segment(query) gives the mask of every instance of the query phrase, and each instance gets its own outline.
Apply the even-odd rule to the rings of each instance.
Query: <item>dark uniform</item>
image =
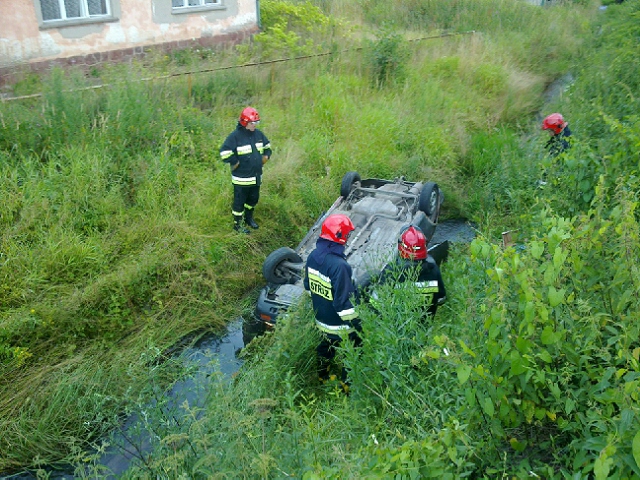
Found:
[[[550,139],[547,142],[545,146],[548,150],[550,155],[554,157],[558,156],[565,151],[570,147],[570,138],[572,133],[568,126],[565,126],[563,130],[557,135],[552,135]]]
[[[407,282],[412,282],[419,292],[423,295],[425,308],[425,313],[430,316],[435,316],[438,305],[443,304],[446,299],[446,291],[439,267],[434,259],[430,256],[423,260],[411,260],[402,258],[398,258],[395,262],[388,265],[384,268],[380,276],[379,283],[394,281],[400,284]],[[375,300],[376,296],[375,291],[372,295],[372,303],[375,307]]]
[[[250,131],[239,123],[237,127],[226,139],[220,149],[220,154],[223,161],[231,166],[232,183],[234,187],[234,196],[232,211],[234,218],[241,220],[244,212],[251,214],[259,199],[262,172],[263,168],[263,156],[270,157],[272,153],[270,142],[261,130]],[[235,164],[239,166],[234,169]]]
[[[347,336],[357,347],[362,343],[358,333],[361,329],[361,324],[351,299],[355,289],[352,279],[352,270],[345,257],[344,252],[345,246],[319,237],[315,249],[309,256],[306,262],[304,284],[305,289],[310,291],[316,319],[316,325],[323,334],[323,339],[316,349],[321,361],[321,377],[327,378],[331,361],[335,356],[335,347],[339,345],[343,336]],[[346,381],[346,373],[343,368],[342,381]]]

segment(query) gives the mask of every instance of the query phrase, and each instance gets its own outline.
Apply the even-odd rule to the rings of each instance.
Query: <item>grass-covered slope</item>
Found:
[[[437,181],[446,194],[445,216],[466,216],[478,224],[480,237],[469,247],[457,247],[443,270],[450,300],[429,325],[414,320],[412,299],[392,297],[379,316],[363,307],[365,342],[360,352],[344,352],[352,373],[351,396],[315,382],[313,317],[307,305],[251,347],[249,360],[232,385],[215,387],[204,415],[187,414],[177,423],[157,413],[158,451],[133,477],[347,478],[512,476],[628,478],[639,474],[637,249],[638,87],[638,1],[599,11],[596,4],[575,2],[544,9],[514,0],[437,1],[333,2],[262,2],[264,32],[235,52],[196,52],[157,59],[151,66],[99,72],[110,87],[77,92],[84,80],[69,73],[15,87],[40,89],[44,97],[0,105],[0,165],[3,208],[0,212],[0,471],[59,460],[96,440],[151,380],[162,379],[163,352],[185,335],[218,328],[251,304],[253,290],[261,284],[261,262],[275,247],[296,245],[316,217],[335,199],[342,174],[355,169],[363,176]],[[247,238],[231,232],[229,172],[218,159],[218,147],[247,103],[257,107],[274,148],[256,215],[262,227]],[[536,115],[560,110],[569,120],[577,142],[564,159],[546,160]],[[550,105],[543,104],[545,86],[570,71],[576,82]],[[214,70],[236,63],[313,54],[321,50],[333,54],[249,67]],[[177,69],[215,69],[207,73],[142,82],[135,80]],[[501,249],[499,232],[516,227],[522,249]],[[544,190],[535,186],[543,167],[550,181]],[[419,40],[445,31],[461,35]]]

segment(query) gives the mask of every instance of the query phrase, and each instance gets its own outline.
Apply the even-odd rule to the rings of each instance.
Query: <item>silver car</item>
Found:
[[[269,254],[263,263],[263,272],[267,284],[260,292],[255,311],[255,319],[269,326],[273,326],[278,316],[299,300],[304,293],[303,280],[305,262],[308,255],[314,250],[321,231],[322,223],[328,215],[341,213],[349,216],[355,227],[346,245],[345,255],[353,271],[353,279],[356,286],[365,285],[371,276],[381,272],[384,267],[396,257],[398,239],[402,230],[409,225],[418,226],[424,233],[428,241],[433,237],[438,221],[441,205],[444,198],[437,184],[433,182],[408,182],[402,177],[393,180],[371,179],[361,179],[357,172],[347,172],[342,179],[340,196],[326,212],[320,216],[296,249],[282,247]],[[429,251],[439,264],[446,253],[448,244],[429,245]]]

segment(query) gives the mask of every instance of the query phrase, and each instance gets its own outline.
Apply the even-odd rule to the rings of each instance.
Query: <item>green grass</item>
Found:
[[[637,0],[599,12],[595,3],[579,2],[541,9],[516,1],[396,1],[390,4],[314,1],[320,11],[300,2],[268,2],[268,10],[287,17],[289,30],[265,31],[260,41],[235,51],[187,52],[150,60],[147,65],[115,66],[98,72],[109,87],[80,92],[84,79],[70,72],[25,81],[15,92],[41,90],[44,97],[3,103],[0,110],[0,428],[0,471],[33,468],[66,459],[91,470],[95,457],[80,454],[118,423],[121,413],[145,408],[156,431],[154,460],[131,470],[126,477],[262,478],[527,477],[531,471],[544,478],[629,478],[640,473],[638,443],[637,221],[638,117]],[[385,309],[378,314],[363,307],[366,341],[359,353],[347,348],[341,355],[352,370],[351,396],[345,397],[336,383],[318,384],[314,372],[316,332],[306,303],[248,349],[245,365],[233,382],[213,382],[204,411],[147,404],[180,374],[164,354],[184,337],[194,340],[249,311],[262,280],[261,262],[275,247],[296,245],[313,222],[337,198],[343,173],[356,170],[361,176],[436,181],[447,195],[443,216],[472,218],[478,225],[480,238],[470,246],[456,246],[443,270],[449,299],[431,324],[414,320],[414,300],[389,293]],[[247,238],[231,232],[229,172],[219,159],[218,147],[247,103],[257,107],[274,148],[255,217],[262,227]],[[536,114],[560,110],[569,120],[577,142],[564,158],[545,160]],[[141,82],[137,80],[197,66],[216,67],[331,48],[340,54],[215,72]],[[542,100],[545,86],[569,70],[577,79],[568,92],[549,106]],[[516,228],[524,249],[500,249],[500,232]],[[477,33],[409,42],[442,31]],[[551,180],[545,189],[535,187],[544,165]],[[319,30],[303,21],[310,15],[327,28]],[[265,23],[277,28],[280,16]]]

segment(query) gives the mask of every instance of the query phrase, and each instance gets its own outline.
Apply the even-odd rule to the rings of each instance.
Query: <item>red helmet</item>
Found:
[[[352,222],[348,216],[343,214],[334,214],[327,217],[323,222],[321,232],[320,238],[327,239],[342,245],[346,244],[349,235],[355,228]]]
[[[402,234],[398,244],[398,250],[401,257],[406,259],[415,260],[423,260],[427,258],[427,244],[425,235],[419,227],[409,226]]]
[[[257,110],[251,107],[246,107],[241,113],[239,120],[239,123],[245,128],[249,122],[256,122],[260,121],[260,117]]]
[[[543,120],[542,125],[542,130],[552,130],[555,135],[559,134],[567,125],[563,117],[560,113],[554,113],[549,115]]]

